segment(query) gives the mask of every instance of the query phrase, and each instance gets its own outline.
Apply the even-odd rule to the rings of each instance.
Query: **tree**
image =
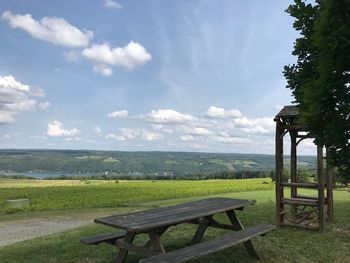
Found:
[[[285,66],[284,73],[287,80],[287,88],[291,89],[296,102],[299,106],[299,123],[315,136],[315,144],[324,145],[329,148],[329,155],[331,163],[336,166],[342,175],[350,180],[350,0],[319,0],[312,4],[308,4],[301,0],[295,0],[294,4],[290,5],[287,12],[296,19],[293,26],[300,33],[300,37],[296,40],[293,53],[297,58],[296,64]]]

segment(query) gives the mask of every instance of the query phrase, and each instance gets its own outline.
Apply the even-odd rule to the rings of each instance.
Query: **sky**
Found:
[[[248,1],[232,0],[213,1],[209,0],[146,1],[130,0],[53,1],[41,0],[0,1],[0,148],[125,150],[130,151],[185,151],[259,153],[274,154],[274,118],[283,105],[290,105],[293,100],[283,75],[283,66],[294,62],[295,58],[291,54],[297,33],[292,27],[293,20],[285,11],[291,0]],[[307,154],[313,151],[312,142],[305,141],[302,153]]]

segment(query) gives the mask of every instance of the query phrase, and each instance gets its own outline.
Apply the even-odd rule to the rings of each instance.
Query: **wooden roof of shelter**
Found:
[[[282,118],[286,117],[288,118],[293,117],[297,117],[299,113],[299,111],[296,105],[292,105],[288,106],[284,106],[282,110],[276,115],[276,117],[280,117]]]

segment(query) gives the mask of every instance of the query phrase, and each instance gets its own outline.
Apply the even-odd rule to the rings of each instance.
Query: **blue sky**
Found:
[[[281,105],[289,105],[292,100],[289,90],[284,87],[283,66],[295,60],[291,53],[297,33],[292,28],[292,19],[284,11],[291,2],[286,0],[254,1],[225,0],[219,1],[186,0],[170,1],[151,0],[147,1],[128,0],[60,1],[34,1],[15,0],[0,2],[0,148],[31,148],[129,150],[160,150],[255,153],[274,153],[274,129],[273,116],[278,112]]]

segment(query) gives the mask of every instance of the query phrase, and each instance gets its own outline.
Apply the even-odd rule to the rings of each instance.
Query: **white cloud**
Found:
[[[241,129],[245,132],[247,133],[258,134],[273,134],[274,132],[275,124],[272,117],[264,117],[260,118],[250,119],[246,117],[241,117],[243,118],[238,118],[234,120],[234,126],[237,128]]]
[[[119,110],[121,111],[116,111],[112,112],[107,115],[108,118],[124,118],[128,117],[128,111],[126,110]]]
[[[94,130],[97,134],[101,134],[102,131],[100,127],[99,126],[95,126],[94,129]]]
[[[124,128],[120,129],[122,136],[126,138],[127,139],[133,139],[137,137],[140,133],[140,131],[138,130],[131,129],[127,128]]]
[[[154,132],[151,132],[144,129],[133,129],[123,128],[121,129],[120,130],[121,136],[128,140],[135,139],[140,139],[146,141],[154,141],[159,140],[164,138],[163,134]]]
[[[62,127],[62,123],[60,123],[60,122],[56,120],[49,123],[47,129],[47,135],[53,137],[73,137],[78,135],[79,134],[79,130],[75,129],[77,128],[69,129],[65,129]]]
[[[26,99],[19,102],[12,103],[6,104],[4,104],[4,108],[11,111],[16,112],[26,111],[35,109],[37,104],[37,103],[35,100],[31,99]]]
[[[103,65],[99,65],[97,66],[93,66],[93,71],[96,73],[98,73],[102,75],[103,76],[109,77],[110,76],[113,74],[113,71],[111,67]]]
[[[115,9],[121,9],[122,7],[122,5],[116,1],[110,0],[104,0],[104,6],[108,8]]]
[[[212,106],[210,106],[206,112],[205,115],[207,118],[219,119],[224,118],[239,118],[243,115],[242,114],[239,110],[235,109],[230,110],[226,110],[223,108]]]
[[[81,52],[82,56],[93,64],[95,72],[103,74],[106,76],[110,76],[112,74],[112,70],[110,66],[114,66],[123,68],[127,70],[132,70],[139,66],[140,66],[151,60],[152,56],[145,49],[142,45],[136,42],[132,41],[124,47],[120,47],[112,48],[107,44],[93,44],[90,48],[86,48]]]
[[[193,136],[189,135],[181,135],[180,138],[180,140],[185,141],[194,141],[195,139]]]
[[[32,89],[29,85],[23,84],[16,80],[13,76],[9,75],[9,76],[0,77],[0,123],[9,123],[14,122],[14,116],[21,112],[33,110],[38,106],[40,107],[42,103],[37,104],[39,103],[35,100],[31,98],[34,96],[43,96],[43,92],[40,88]]]
[[[187,127],[186,129],[185,127],[185,132],[190,135],[199,136],[204,136],[211,135],[213,132],[205,128],[201,127]]]
[[[64,56],[67,61],[76,63],[79,62],[81,55],[79,51],[73,50],[72,51],[64,52],[63,53]]]
[[[254,142],[249,138],[240,137],[236,137],[226,134],[220,134],[219,136],[215,136],[213,139],[218,142],[225,143],[242,144],[250,144]]]
[[[156,110],[153,110],[149,113],[147,115],[145,119],[146,121],[157,124],[181,124],[197,120],[198,119],[193,116],[188,114],[183,114],[174,110],[170,109],[160,109]]]
[[[45,110],[49,108],[50,106],[51,108],[51,103],[47,101],[43,102],[40,102],[38,105],[40,109]]]
[[[7,111],[0,110],[0,124],[9,123],[10,123],[14,122],[14,118],[12,113]]]
[[[110,134],[106,135],[106,138],[109,139],[114,139],[118,141],[126,141],[125,137],[123,136],[113,134]]]
[[[163,139],[163,135],[159,133],[150,132],[145,130],[142,130],[141,132],[141,136],[143,140],[148,141],[154,141],[158,140]]]
[[[2,15],[2,19],[6,20],[12,28],[19,28],[25,31],[33,37],[42,40],[55,44],[64,46],[69,47],[84,47],[88,45],[90,40],[93,36],[93,32],[86,30],[82,31],[76,27],[70,24],[62,18],[54,17],[45,17],[38,21],[32,18],[31,14],[19,15],[21,14],[13,14],[9,11],[5,11]]]

